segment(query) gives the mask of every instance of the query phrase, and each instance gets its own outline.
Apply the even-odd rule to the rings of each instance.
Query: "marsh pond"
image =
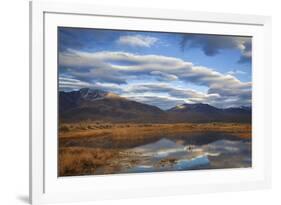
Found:
[[[190,132],[182,130],[177,132],[163,132],[163,127],[157,127],[161,130],[157,132],[155,128],[153,133],[147,132],[148,128],[141,129],[142,131],[135,129],[134,135],[131,130],[118,127],[115,131],[113,128],[106,128],[101,131],[95,133],[92,131],[78,131],[75,136],[68,136],[66,132],[60,141],[60,176],[81,175],[98,175],[109,174],[132,173],[171,171],[197,170],[208,169],[243,168],[252,167],[252,148],[251,137],[249,137],[249,132],[245,127],[239,131],[232,124],[232,131],[222,126],[221,128],[226,132],[216,129],[209,131],[199,131],[193,128],[197,132]],[[244,125],[236,125],[242,128]],[[108,131],[113,129],[112,134]],[[203,130],[204,126],[199,129]]]

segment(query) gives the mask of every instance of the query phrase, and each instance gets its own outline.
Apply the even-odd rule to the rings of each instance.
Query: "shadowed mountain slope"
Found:
[[[145,104],[123,98],[113,93],[97,90],[86,89],[82,89],[78,91],[66,92],[60,92],[59,97],[59,104],[60,118],[64,121],[69,121],[94,120],[101,121],[124,122],[155,122],[161,120],[158,118],[165,118],[166,114],[163,110],[159,109],[158,107]]]

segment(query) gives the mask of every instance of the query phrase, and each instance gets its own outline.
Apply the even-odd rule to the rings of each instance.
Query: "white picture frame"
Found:
[[[254,189],[267,188],[271,187],[271,55],[271,18],[263,16],[197,12],[170,10],[108,7],[86,4],[43,2],[30,2],[30,129],[30,203],[39,204],[54,202],[69,202],[93,200],[170,195],[227,191],[236,191]],[[56,48],[57,46],[56,31],[57,26],[68,26],[112,28],[137,30],[170,31],[238,35],[248,35],[253,36],[253,139],[253,167],[248,169],[222,170],[208,170],[181,172],[172,172],[99,176],[72,177],[64,178],[57,177],[57,111],[56,103],[57,91],[57,72],[56,68],[57,58]],[[188,25],[189,30],[184,29],[188,26],[181,25]]]

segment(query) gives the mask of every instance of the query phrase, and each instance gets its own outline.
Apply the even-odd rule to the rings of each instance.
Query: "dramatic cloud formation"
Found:
[[[150,47],[156,43],[158,39],[154,37],[139,35],[128,35],[124,36],[120,36],[120,37],[117,41],[118,44],[126,45],[134,47]]]
[[[252,41],[250,37],[174,33],[99,29],[58,27],[59,69],[59,89],[66,91],[75,90],[86,87],[105,90],[141,102],[153,105],[166,109],[184,103],[207,103],[219,107],[251,106],[251,77]],[[181,52],[187,48],[189,52]]]
[[[251,102],[251,82],[242,82],[232,75],[228,74],[223,74],[207,67],[197,66],[191,63],[178,58],[159,55],[138,55],[126,52],[113,51],[87,52],[69,49],[59,53],[59,65],[69,77],[60,79],[60,86],[64,86],[65,89],[70,89],[74,87],[93,87],[102,88],[109,91],[116,92],[120,95],[146,103],[152,104],[164,109],[171,107],[184,102],[208,103],[219,107],[244,106],[250,106]],[[199,91],[188,89],[189,85],[194,85],[206,87],[207,91],[206,93]],[[239,48],[245,52],[246,48]],[[209,53],[217,52],[214,50]]]
[[[213,56],[219,53],[225,49],[236,49],[240,51],[241,55],[240,59],[237,61],[241,63],[250,62],[251,60],[251,53],[252,47],[251,38],[247,37],[228,36],[210,35],[209,35],[187,34],[189,35],[183,35],[181,43],[182,50],[197,47],[202,49],[204,53],[208,56]]]

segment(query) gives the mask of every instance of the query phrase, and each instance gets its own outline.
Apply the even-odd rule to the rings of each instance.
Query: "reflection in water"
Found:
[[[189,160],[184,159],[180,160],[179,159],[175,165],[175,170],[185,170],[190,169],[201,166],[208,165],[209,165],[210,162],[209,161],[208,157],[205,155],[201,156],[199,156],[191,159]]]
[[[217,140],[205,145],[196,145],[188,144],[187,142],[178,140],[174,141],[166,138],[163,138],[155,142],[129,149],[129,152],[135,153],[134,158],[137,163],[131,166],[127,167],[121,172],[126,173],[135,173],[148,172],[161,171],[184,170],[201,169],[224,168],[228,168],[251,167],[251,142],[247,141]]]

